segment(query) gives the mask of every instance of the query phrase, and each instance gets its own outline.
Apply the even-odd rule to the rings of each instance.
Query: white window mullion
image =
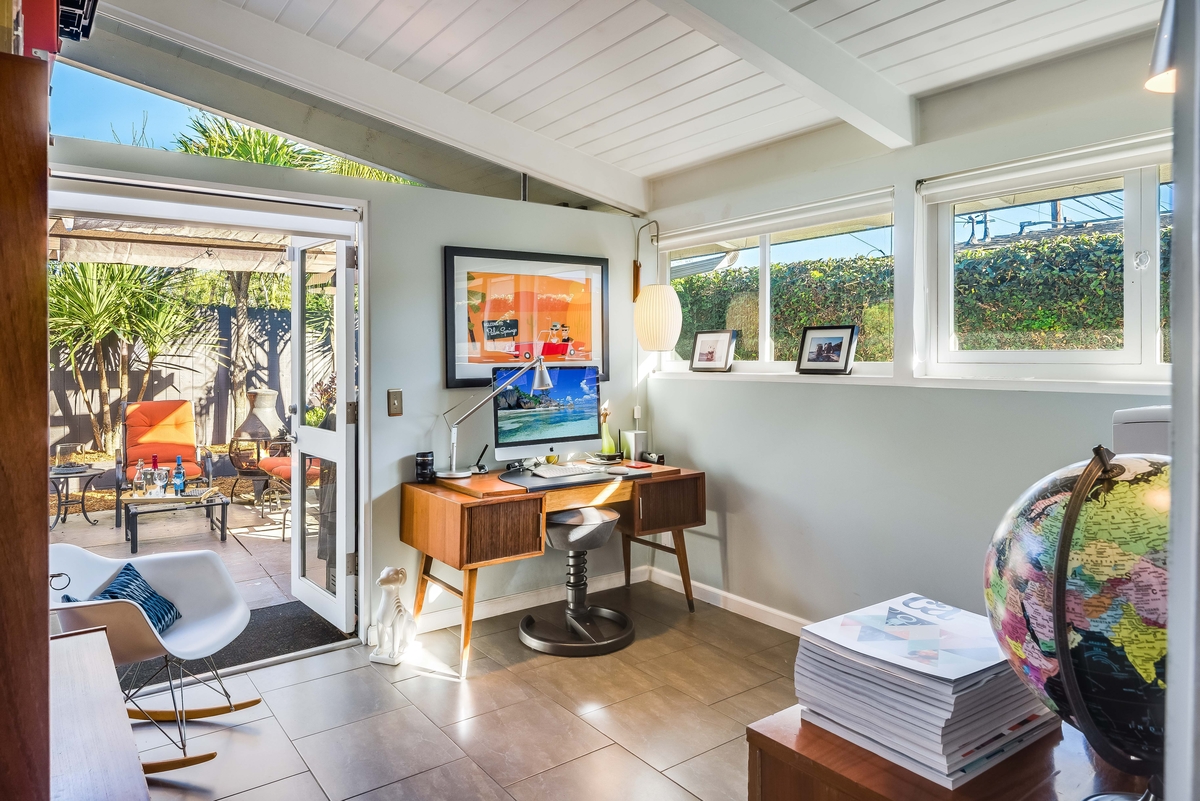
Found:
[[[772,339],[771,322],[771,310],[770,235],[764,234],[759,236],[759,281],[758,304],[759,310],[758,333],[758,360],[764,362],[774,362],[774,347]]]
[[[1140,171],[1142,196],[1139,211],[1142,222],[1142,248],[1146,253],[1146,267],[1140,271],[1141,297],[1142,365],[1155,365],[1161,362],[1162,340],[1160,305],[1161,280],[1160,271],[1160,239],[1158,166],[1145,168]]]
[[[1123,237],[1124,247],[1123,270],[1124,343],[1123,352],[1131,363],[1144,363],[1143,352],[1142,299],[1145,270],[1142,266],[1150,256],[1146,253],[1145,236],[1142,170],[1134,170],[1124,173],[1124,214]]]

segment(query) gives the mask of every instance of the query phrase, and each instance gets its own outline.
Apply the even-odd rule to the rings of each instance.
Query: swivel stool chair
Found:
[[[567,551],[567,602],[565,618],[565,630],[526,615],[519,625],[519,639],[529,648],[545,653],[565,657],[602,655],[619,650],[634,640],[634,626],[628,616],[620,611],[587,605],[586,553],[605,544],[611,537],[620,515],[611,509],[600,507],[587,507],[547,515],[546,535],[549,548]]]

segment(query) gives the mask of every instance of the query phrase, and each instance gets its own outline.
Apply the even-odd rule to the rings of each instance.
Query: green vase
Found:
[[[602,422],[602,446],[600,452],[603,454],[615,454],[617,451],[616,444],[611,435],[609,429],[609,424],[606,422]]]

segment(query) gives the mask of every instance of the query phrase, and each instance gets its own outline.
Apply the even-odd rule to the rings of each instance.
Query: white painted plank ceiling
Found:
[[[655,177],[831,122],[832,114],[644,0],[223,0],[266,19],[643,177]],[[908,93],[922,94],[1153,27],[1163,0],[776,0],[780,5]]]

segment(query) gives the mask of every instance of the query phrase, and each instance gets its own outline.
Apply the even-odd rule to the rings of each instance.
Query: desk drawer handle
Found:
[[[643,506],[644,499],[639,496],[639,519],[644,519]]]

